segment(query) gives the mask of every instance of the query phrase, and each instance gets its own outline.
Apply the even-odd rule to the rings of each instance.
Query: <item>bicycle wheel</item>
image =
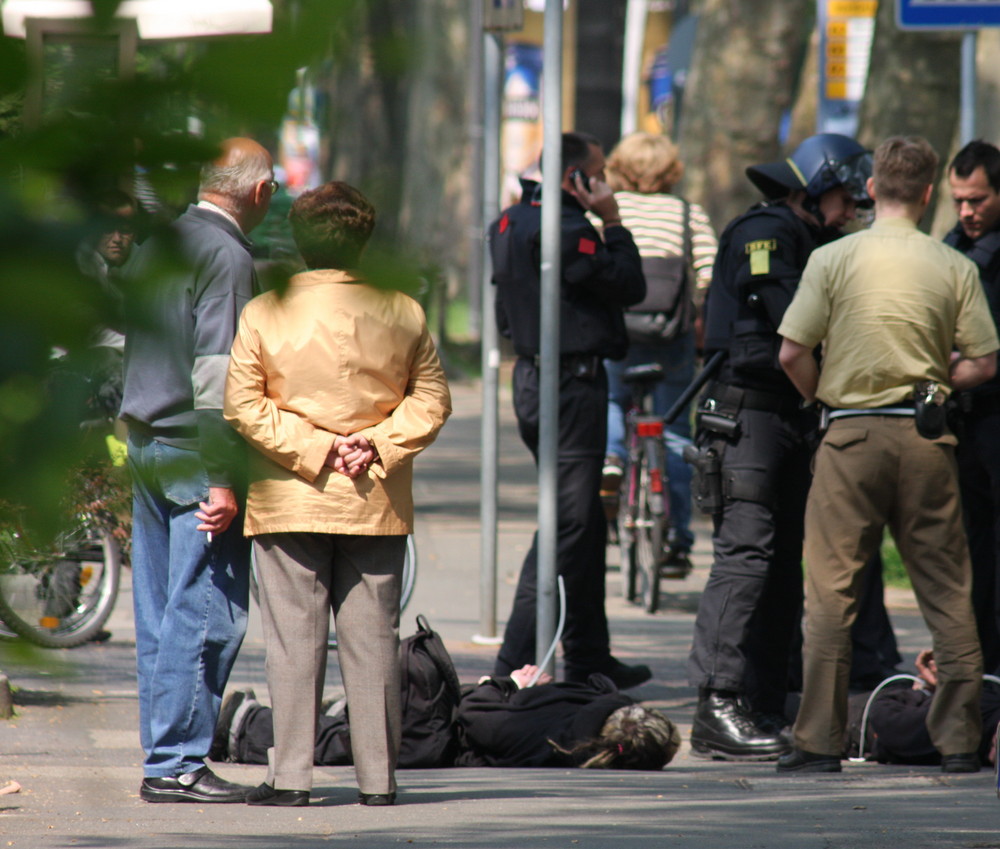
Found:
[[[83,524],[75,531],[60,538],[59,551],[30,561],[14,562],[0,577],[0,618],[6,626],[0,633],[4,637],[19,636],[45,648],[66,648],[84,644],[99,633],[113,610],[118,594],[121,565],[121,554],[118,544],[108,531]]]
[[[658,609],[660,593],[660,569],[667,532],[667,522],[664,510],[663,463],[662,455],[653,439],[646,439],[639,457],[639,482],[637,511],[635,523],[636,555],[639,569],[644,577],[643,584],[642,602],[647,612],[654,613]]]

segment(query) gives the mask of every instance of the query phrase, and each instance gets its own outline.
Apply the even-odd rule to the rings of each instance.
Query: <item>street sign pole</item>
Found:
[[[960,139],[963,146],[976,137],[976,59],[977,31],[982,28],[1000,26],[1000,3],[989,0],[897,0],[897,25],[902,29],[935,31],[940,30],[966,30],[962,44],[961,65]]]
[[[977,137],[976,126],[976,101],[977,79],[976,59],[977,31],[971,31],[964,34],[962,43],[961,54],[960,127],[960,148],[964,146]]]
[[[554,674],[554,662],[551,658],[545,663],[546,652],[556,633],[556,597],[558,510],[557,498],[558,458],[560,323],[559,306],[561,271],[561,198],[562,164],[561,158],[562,102],[563,0],[546,0],[544,19],[543,163],[541,251],[541,297],[539,391],[539,437],[538,448],[539,488],[537,550],[536,662],[550,674]]]

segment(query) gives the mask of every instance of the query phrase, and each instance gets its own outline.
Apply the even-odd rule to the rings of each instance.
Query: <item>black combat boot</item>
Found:
[[[773,729],[764,730],[755,723],[751,713],[742,703],[736,691],[706,690],[700,693],[691,733],[691,743],[694,755],[724,760],[748,759],[753,760],[773,760],[792,749],[788,739]]]

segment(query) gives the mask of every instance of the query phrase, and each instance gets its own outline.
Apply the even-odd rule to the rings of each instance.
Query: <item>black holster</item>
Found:
[[[689,445],[684,448],[683,459],[693,466],[692,495],[695,503],[702,512],[709,515],[721,512],[724,505],[722,481],[722,463],[720,453],[713,444],[699,447]]]
[[[916,428],[919,434],[925,438],[932,440],[940,438],[943,434],[946,426],[947,413],[943,398],[939,392],[937,384],[932,382],[922,382],[915,387],[914,408],[914,416]]]

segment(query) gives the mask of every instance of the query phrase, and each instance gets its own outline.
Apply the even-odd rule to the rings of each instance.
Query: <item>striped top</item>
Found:
[[[627,191],[615,192],[623,225],[630,231],[641,256],[661,256],[684,255],[684,209],[682,199],[669,194],[643,194]],[[713,266],[718,244],[716,234],[704,209],[697,203],[689,203],[693,264],[696,277],[694,300],[697,307],[701,308],[711,280]]]

